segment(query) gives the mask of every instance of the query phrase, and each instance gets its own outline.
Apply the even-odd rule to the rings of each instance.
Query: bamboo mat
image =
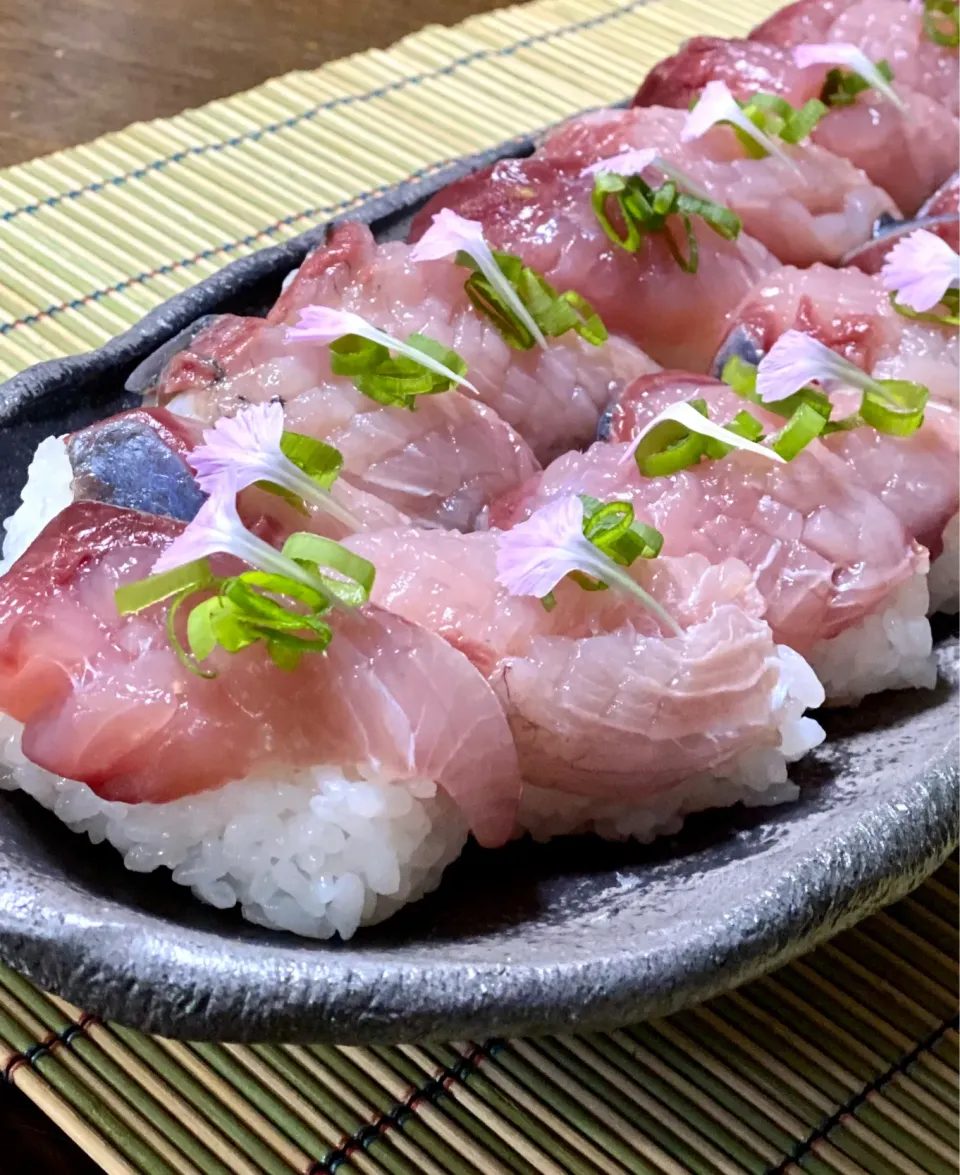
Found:
[[[110,1173],[153,1175],[297,1175],[358,1172],[368,1175],[696,1175],[950,1175],[957,1170],[957,865],[954,859],[910,898],[771,977],[668,1021],[580,1037],[469,1042],[384,1049],[182,1043],[149,1037],[99,1020],[40,992],[8,969],[0,969],[0,1069]],[[655,0],[648,4],[590,0],[542,0],[444,28],[428,28],[395,46],[268,82],[257,89],[163,121],[150,123],[0,173],[0,377],[32,362],[95,347],[164,300],[244,253],[282,241],[399,182],[592,106],[626,98],[649,67],[693,32],[738,35],[776,8],[775,0]]]
[[[348,1175],[799,1175],[956,1175],[958,1134],[956,977],[958,868],[954,858],[912,896],[773,975],[687,1013],[605,1034],[377,1048],[183,1043],[147,1036],[101,1021],[42,993],[7,968],[0,968],[0,1069],[109,1172],[126,1175]]]

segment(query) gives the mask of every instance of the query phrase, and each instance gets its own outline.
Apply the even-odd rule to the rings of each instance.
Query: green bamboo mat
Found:
[[[40,992],[8,969],[0,969],[0,1069],[109,1172],[150,1175],[296,1175],[357,1172],[373,1175],[770,1175],[802,1170],[815,1175],[950,1175],[957,1170],[957,865],[954,859],[910,898],[773,976],[678,1017],[607,1034],[374,1049],[185,1043],[152,1038],[97,1019]],[[428,174],[448,161],[631,93],[644,71],[693,33],[740,34],[775,8],[776,0],[541,1],[469,20],[454,29],[428,28],[395,46],[268,82],[251,92],[0,172],[0,377],[32,362],[97,346],[168,297],[241,255],[292,236],[407,178]]]
[[[183,1043],[148,1036],[106,1023],[41,993],[10,970],[0,967],[0,1068],[108,1172],[151,1175],[347,1175],[728,1175],[954,1175],[957,1169],[957,864],[954,858],[912,896],[773,975],[669,1020],[631,1026],[611,1033],[378,1048]]]

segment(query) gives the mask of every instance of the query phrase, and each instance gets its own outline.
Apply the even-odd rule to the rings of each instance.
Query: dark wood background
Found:
[[[31,0],[0,0],[0,167],[85,141],[136,121],[166,116],[249,87],[293,69],[310,69],[332,59],[375,46],[383,47],[430,22],[453,24],[469,15],[499,7],[504,0]],[[96,1167],[15,1089],[0,1084],[0,1170],[6,1175],[94,1175]]]
[[[276,74],[311,67],[374,46],[383,47],[430,22],[453,24],[467,16],[499,7],[504,0],[31,0],[0,0],[0,167],[81,142],[134,121],[162,117],[250,87]]]

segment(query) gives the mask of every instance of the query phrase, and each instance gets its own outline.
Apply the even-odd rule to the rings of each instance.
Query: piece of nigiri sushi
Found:
[[[356,313],[399,339],[418,331],[454,349],[467,364],[467,377],[476,389],[481,403],[519,433],[540,461],[590,441],[611,387],[622,387],[636,376],[656,369],[657,365],[633,343],[613,333],[602,345],[593,346],[572,331],[525,351],[511,348],[493,323],[474,308],[464,287],[471,272],[451,259],[415,263],[409,246],[398,242],[378,246],[366,226],[347,223],[334,230],[327,244],[307,258],[270,313],[262,340],[260,363],[308,363],[313,387],[288,409],[309,419],[312,409],[308,401],[345,383],[330,376],[326,348],[302,344],[291,347],[283,342],[284,329],[297,323],[299,312],[311,304]],[[300,380],[277,371],[277,391],[287,399],[286,379]],[[447,395],[419,398],[415,417],[425,410],[428,399],[442,404]],[[357,411],[384,410],[371,402]],[[360,431],[366,437],[374,423],[370,420]],[[386,414],[390,420],[399,410],[393,409]]]
[[[671,366],[681,364],[692,370],[707,370],[710,346],[724,332],[727,315],[748,286],[777,265],[764,246],[742,234],[737,242],[724,240],[701,221],[693,221],[699,249],[699,268],[696,274],[682,272],[660,233],[649,234],[635,253],[614,245],[599,223],[591,205],[592,176],[582,176],[583,163],[534,158],[507,159],[455,182],[438,193],[415,218],[410,240],[417,241],[440,208],[450,208],[463,217],[480,222],[491,246],[516,254],[541,273],[559,290],[573,289],[586,297],[610,330],[629,337],[659,363]],[[676,222],[668,227],[686,254],[682,230]]]
[[[572,119],[549,132],[538,154],[546,158],[580,160],[586,165],[631,149],[655,148],[665,160],[694,180],[714,200],[740,215],[744,231],[761,242],[784,263],[807,265],[817,261],[833,262],[870,238],[873,224],[882,214],[899,215],[893,200],[847,161],[812,144],[788,149],[791,158],[750,158],[729,127],[716,126],[694,141],[683,143],[681,137],[686,115],[681,111],[657,106],[597,111]]]
[[[766,606],[765,617],[779,643],[787,644],[809,660],[832,701],[850,701],[879,690],[905,685],[931,687],[936,679],[928,612],[927,552],[912,540],[893,511],[850,475],[840,458],[816,443],[784,465],[741,450],[721,460],[704,461],[667,477],[646,478],[640,475],[627,443],[599,443],[586,452],[566,455],[490,509],[490,524],[509,528],[546,502],[571,493],[585,493],[601,501],[616,498],[631,501],[638,517],[654,525],[664,536],[664,552],[673,555],[699,553],[716,563],[732,556],[748,564]],[[729,419],[744,405],[732,392],[706,379],[695,393],[706,401],[712,418]],[[644,400],[642,409],[652,415],[680,398],[669,386]]]
[[[305,342],[287,342],[285,326],[258,319],[223,316],[198,335],[170,361],[150,396],[179,414],[190,415],[207,424],[236,413],[248,405],[278,399],[283,403],[287,428],[326,441],[339,450],[344,460],[342,479],[420,522],[469,529],[485,504],[539,466],[525,442],[489,408],[456,390],[419,398],[416,411],[381,404],[361,394],[348,378],[331,375],[327,347]]]
[[[938,101],[910,88],[895,77],[895,89],[906,110],[871,89],[863,90],[851,104],[832,107],[814,128],[809,141],[850,161],[888,194],[907,216],[913,216],[927,198],[956,170],[958,127],[957,117]],[[822,65],[798,68],[790,50],[760,42],[699,36],[685,43],[677,53],[654,67],[634,97],[633,105],[674,107],[685,110],[710,81],[723,81],[735,98],[746,103],[759,92],[781,96],[797,108],[820,97],[830,66]]]
[[[647,841],[660,832],[675,832],[687,812],[743,801],[750,804],[776,803],[798,794],[787,778],[786,764],[822,740],[822,730],[802,712],[821,703],[823,692],[803,658],[775,645],[748,568],[731,558],[712,565],[700,555],[636,561],[629,573],[666,608],[683,629],[682,636],[663,636],[658,621],[632,598],[612,591],[586,592],[566,579],[556,588],[556,607],[548,612],[535,598],[511,596],[497,581],[497,532],[463,535],[407,530],[373,532],[351,538],[347,545],[378,565],[374,596],[386,608],[435,631],[465,653],[487,675],[502,702],[517,744],[524,784],[519,826],[541,838],[590,827],[612,838],[633,835]]]
[[[897,313],[891,305],[889,293],[878,278],[853,268],[838,270],[820,264],[805,270],[786,266],[765,278],[733,313],[731,332],[720,351],[713,369],[718,376],[727,360],[733,353],[754,365],[782,334],[791,329],[809,334],[877,378],[904,379],[925,385],[933,396],[956,405],[960,375],[960,350],[956,328],[916,320]]]
[[[951,541],[960,502],[960,421],[956,407],[933,401],[928,404],[923,425],[909,436],[894,436],[866,427],[822,435],[819,442],[845,463],[850,476],[878,497],[902,523],[908,535],[927,548],[932,558],[931,579],[938,585],[936,595],[931,589],[931,610],[957,611],[957,552]],[[767,433],[776,431],[784,422],[755,404],[746,405],[728,392],[725,385],[687,372],[664,372],[638,379],[611,408],[604,425],[604,439],[619,443],[631,440],[665,404],[699,397],[709,388],[714,406],[720,410],[719,423],[726,424],[744,405],[765,424]],[[837,393],[832,395],[838,418],[858,410],[859,394]],[[953,591],[946,590],[949,567],[953,567]]]
[[[218,906],[239,902],[254,920],[325,938],[336,931],[345,936],[436,883],[441,868],[458,852],[468,826],[483,844],[502,844],[514,826],[520,784],[512,738],[495,694],[468,660],[435,634],[373,606],[335,612],[333,640],[324,655],[309,654],[292,670],[281,670],[257,644],[232,655],[216,649],[208,661],[219,675],[209,680],[188,672],[171,648],[162,607],[119,617],[114,589],[149,572],[159,552],[184,528],[181,522],[94,502],[78,502],[61,511],[0,580],[0,710],[7,715],[3,755],[14,769],[5,786],[24,786],[78,827],[119,844],[133,869],[170,865],[175,877]]]

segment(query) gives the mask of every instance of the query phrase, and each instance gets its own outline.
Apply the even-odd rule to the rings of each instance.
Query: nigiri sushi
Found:
[[[641,476],[629,443],[600,442],[585,453],[568,454],[490,508],[490,525],[505,529],[528,517],[539,506],[570,493],[587,494],[599,500],[624,499],[664,535],[664,550],[672,555],[701,554],[713,562],[737,557],[750,567],[766,607],[765,616],[777,642],[790,646],[812,665],[832,702],[858,700],[869,693],[902,686],[931,687],[936,678],[927,608],[928,553],[910,538],[899,518],[880,499],[857,482],[838,457],[815,442],[788,463],[778,463],[751,452],[732,452],[723,459],[703,461],[667,476]],[[726,423],[744,406],[738,396],[713,380],[697,382],[696,397],[704,400],[712,419]],[[681,397],[668,381],[633,404],[650,421],[662,409],[690,395],[686,386]]]
[[[343,453],[347,478],[381,494],[408,513],[429,519],[428,511],[411,509],[412,498],[451,493],[467,495],[473,512],[498,492],[489,482],[517,476],[531,449],[541,460],[589,440],[611,389],[657,367],[649,357],[625,339],[614,336],[595,347],[571,331],[543,346],[518,351],[509,345],[492,322],[474,309],[465,286],[471,272],[451,260],[413,261],[408,246],[398,243],[378,246],[366,226],[345,223],[333,232],[327,245],[309,256],[264,322],[252,320],[218,326],[194,339],[168,366],[156,391],[161,401],[212,419],[246,402],[281,395],[291,428],[326,438]],[[297,325],[298,313],[313,304],[358,314],[399,338],[418,332],[454,349],[463,360],[478,400],[461,390],[420,397],[415,412],[385,406],[360,395],[349,380],[332,375],[327,347],[287,339],[287,328]],[[472,519],[454,505],[434,510],[435,520],[464,528]],[[441,479],[440,491],[418,484],[424,475]],[[479,485],[471,491],[471,454]]]
[[[194,338],[187,347],[171,359],[149,398],[175,412],[211,425],[223,415],[232,416],[246,406],[276,400],[283,404],[289,429],[330,442],[344,457],[343,480],[420,522],[469,529],[484,505],[539,465],[525,442],[489,408],[453,388],[441,395],[422,396],[415,412],[381,404],[360,393],[348,378],[331,375],[326,347],[286,340],[286,328],[260,319],[223,316]]]
[[[719,375],[727,359],[734,354],[755,365],[778,338],[790,329],[810,334],[876,378],[907,379],[928,387],[932,396],[956,405],[960,378],[960,350],[956,328],[906,317],[894,311],[889,292],[878,278],[853,268],[835,269],[816,264],[807,269],[783,267],[765,278],[731,315],[731,332],[718,353],[713,372]]]
[[[408,530],[356,534],[347,544],[379,568],[373,597],[385,608],[441,634],[484,672],[502,702],[516,740],[524,786],[518,827],[540,839],[589,828],[609,837],[646,839],[677,830],[688,812],[740,802],[751,805],[783,802],[799,794],[787,776],[787,765],[822,740],[822,729],[802,712],[821,703],[824,692],[803,659],[774,642],[748,567],[733,558],[712,563],[700,555],[637,560],[628,571],[682,626],[678,636],[663,631],[658,620],[632,597],[612,591],[586,592],[569,580],[559,583],[551,611],[529,596],[513,596],[497,578],[497,531],[466,535]]]
[[[536,158],[507,159],[445,187],[416,215],[409,239],[417,241],[440,209],[450,209],[470,220],[480,222],[492,246],[519,255],[560,290],[574,289],[588,299],[610,330],[630,338],[659,364],[705,371],[731,309],[763,275],[778,264],[763,246],[742,233],[736,241],[725,240],[700,220],[693,223],[700,258],[696,274],[683,272],[662,233],[649,233],[636,252],[615,246],[601,225],[591,204],[594,177],[583,175],[583,162]],[[663,229],[682,244],[683,231],[676,216]]]
[[[851,162],[887,193],[908,217],[916,213],[923,203],[956,169],[959,126],[955,114],[935,99],[912,89],[895,77],[893,86],[903,108],[869,88],[828,110],[810,133],[809,141]],[[637,106],[665,106],[686,110],[710,81],[723,81],[736,99],[747,103],[759,92],[780,96],[796,108],[821,97],[830,67],[827,63],[799,68],[790,50],[755,41],[697,37],[685,43],[678,52],[655,67],[641,85],[632,103]]]
[[[215,648],[208,661],[218,676],[198,676],[185,668],[172,647],[161,605],[119,616],[115,590],[142,577],[183,528],[182,521],[84,500],[62,509],[0,579],[0,702],[3,758],[11,770],[2,786],[22,787],[94,840],[110,839],[135,871],[165,866],[204,900],[223,908],[239,903],[251,920],[315,937],[350,936],[360,924],[378,920],[435,885],[444,866],[459,853],[469,828],[483,844],[501,844],[513,830],[520,785],[514,743],[496,695],[469,661],[438,636],[373,605],[338,610],[330,622],[335,634],[324,655],[306,654],[295,668],[279,668],[258,644],[233,654]],[[231,558],[216,557],[216,569],[230,571]]]
[[[957,548],[954,536],[960,499],[960,420],[956,407],[934,401],[927,405],[924,422],[918,430],[906,436],[892,436],[868,427],[837,431],[820,437],[819,442],[842,460],[852,478],[878,497],[902,523],[908,536],[927,548],[931,557],[930,611],[957,611]],[[720,382],[683,372],[664,372],[637,380],[610,409],[603,426],[603,438],[613,442],[629,442],[664,403],[702,396],[707,388],[732,418],[736,405]],[[850,391],[832,394],[838,418],[856,411],[856,400]],[[753,403],[747,406],[772,432],[784,423]]]
[[[538,154],[547,159],[577,159],[587,165],[631,149],[655,148],[665,161],[696,182],[713,200],[737,213],[747,234],[764,244],[781,262],[805,266],[817,261],[834,262],[870,238],[874,222],[883,214],[900,215],[892,199],[849,162],[812,144],[786,149],[789,155],[751,158],[729,127],[715,126],[694,141],[681,141],[687,116],[680,110],[652,106],[596,111],[572,119],[549,132]]]

